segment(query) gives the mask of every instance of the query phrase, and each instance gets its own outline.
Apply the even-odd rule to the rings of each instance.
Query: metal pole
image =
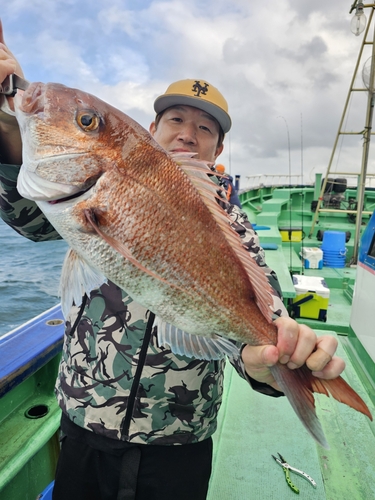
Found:
[[[368,94],[368,98],[365,129],[361,170],[359,178],[358,193],[358,202],[356,222],[355,235],[353,246],[353,254],[351,262],[355,264],[358,259],[358,251],[362,221],[362,216],[365,190],[366,178],[370,146],[375,94],[374,82],[375,72],[375,66],[374,62],[375,58],[375,22],[374,25],[374,31],[372,43],[370,74]]]
[[[323,197],[335,154],[339,140],[339,136],[343,133],[342,131],[344,122],[347,112],[350,100],[351,94],[354,90],[354,84],[358,71],[364,48],[366,41],[369,28],[371,23],[372,15],[373,10],[371,12],[370,19],[366,29],[360,51],[358,55],[357,60],[352,78],[341,118],[328,165],[327,171],[322,184],[320,194],[318,198],[318,202],[313,218],[312,225],[310,229],[309,237],[311,237],[313,233],[315,225],[319,216],[319,212],[322,205]]]
[[[366,91],[366,88],[360,89],[354,88],[355,81],[364,50],[364,46],[368,44],[367,39],[368,33],[371,25],[374,9],[374,4],[370,5],[365,5],[365,7],[372,7],[368,22],[358,56],[354,71],[341,118],[329,162],[325,178],[324,179],[321,188],[320,196],[318,198],[318,203],[314,214],[312,223],[309,234],[309,237],[311,237],[321,209],[323,197],[335,154],[338,144],[339,136],[346,133],[342,129],[349,105],[351,94],[351,92],[358,91]],[[356,7],[357,0],[353,3],[350,13]],[[353,133],[354,136],[357,133]]]

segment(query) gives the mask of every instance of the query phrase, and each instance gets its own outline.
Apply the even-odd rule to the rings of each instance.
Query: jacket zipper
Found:
[[[70,337],[72,337],[73,336],[82,317],[88,298],[87,294],[86,294],[82,297],[82,301],[79,312],[78,313],[75,321],[68,335]]]
[[[149,319],[148,320],[144,337],[140,352],[137,366],[136,371],[132,384],[129,396],[125,417],[122,423],[121,428],[121,436],[125,438],[128,442],[129,438],[129,429],[131,420],[133,413],[140,380],[146,358],[148,348],[151,337],[152,329],[155,317],[155,314],[150,311]]]

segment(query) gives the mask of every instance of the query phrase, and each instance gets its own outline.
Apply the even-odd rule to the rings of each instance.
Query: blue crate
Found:
[[[54,481],[52,481],[43,491],[37,498],[39,500],[52,500],[52,493],[54,486]]]

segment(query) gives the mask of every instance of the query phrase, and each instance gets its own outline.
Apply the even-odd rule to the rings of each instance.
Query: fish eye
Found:
[[[77,118],[77,122],[80,127],[81,128],[85,131],[93,131],[99,128],[100,120],[100,119],[96,113],[89,111],[85,110],[78,113]]]

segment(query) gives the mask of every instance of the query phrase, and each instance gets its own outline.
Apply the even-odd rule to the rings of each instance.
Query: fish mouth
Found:
[[[77,199],[90,192],[93,190],[102,174],[101,172],[99,175],[93,176],[86,180],[85,183],[78,186],[70,186],[70,191],[60,191],[59,195],[44,201],[51,205],[55,205]],[[65,185],[59,185],[65,188]],[[88,194],[86,198],[89,196]]]
[[[48,204],[53,205],[54,205],[66,202],[80,197],[92,189],[96,184],[96,180],[86,188],[78,191],[68,196],[48,201]]]
[[[75,199],[89,192],[96,184],[102,174],[90,177],[78,185],[66,184],[51,181],[41,177],[33,171],[23,169],[22,167],[19,174],[17,182],[17,189],[21,196],[36,202],[46,202],[49,204],[54,205]]]

